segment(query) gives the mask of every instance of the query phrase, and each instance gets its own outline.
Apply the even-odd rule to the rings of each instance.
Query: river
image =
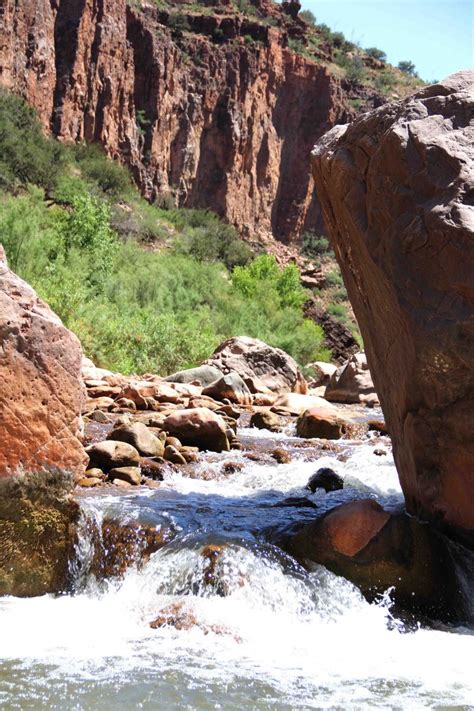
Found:
[[[76,579],[73,594],[29,599],[0,598],[0,707],[3,711],[30,709],[200,709],[264,710],[273,709],[474,709],[474,637],[469,629],[404,624],[391,615],[389,594],[370,605],[352,584],[320,567],[308,572],[273,544],[274,535],[341,502],[368,494],[383,501],[399,501],[401,494],[387,438],[382,442],[387,454],[375,457],[373,442],[349,443],[326,453],[305,447],[288,433],[276,436],[244,428],[238,432],[245,445],[260,453],[260,461],[251,461],[241,452],[205,455],[191,477],[174,471],[157,489],[140,488],[121,493],[108,489],[81,495],[82,533],[74,568]],[[104,517],[166,529],[172,540],[140,567],[130,567],[122,579],[96,580],[90,569],[95,543],[89,532],[91,520],[99,526]],[[331,466],[346,480],[343,492],[308,494],[304,487],[310,475],[320,466]],[[193,621],[188,629],[167,625],[152,629],[149,623],[171,605]],[[219,585],[209,584],[202,549],[210,544],[221,546],[215,572]],[[292,454],[292,462],[278,465],[265,452],[282,445]],[[230,460],[243,468],[224,475],[223,462]]]

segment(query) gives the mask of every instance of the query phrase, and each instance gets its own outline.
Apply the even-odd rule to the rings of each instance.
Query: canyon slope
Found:
[[[335,124],[347,122],[361,108],[382,103],[386,98],[333,62],[337,54],[367,78],[370,71],[394,82],[394,69],[366,55],[355,58],[349,42],[337,49],[339,38],[319,33],[297,15],[297,3],[278,5],[268,0],[236,5],[230,2],[209,4],[148,3],[119,0],[1,0],[0,5],[0,85],[20,92],[38,112],[44,127],[64,141],[93,141],[101,143],[109,156],[127,163],[145,197],[181,206],[210,208],[235,226],[246,239],[261,241],[271,235],[283,242],[295,241],[307,229],[323,228],[319,207],[313,192],[308,155],[317,139]]]

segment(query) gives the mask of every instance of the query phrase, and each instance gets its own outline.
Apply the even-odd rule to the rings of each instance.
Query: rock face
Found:
[[[468,604],[462,595],[448,541],[431,528],[402,512],[392,513],[385,510],[374,499],[365,499],[344,504],[333,509],[316,521],[306,526],[290,540],[286,546],[289,552],[303,562],[321,564],[354,582],[370,601],[392,588],[391,598],[404,609],[443,619],[454,620],[466,619]]]
[[[286,242],[308,225],[315,225],[319,216],[309,174],[309,155],[314,142],[329,128],[344,119],[351,109],[338,82],[325,67],[289,50],[288,34],[302,34],[302,27],[289,20],[277,4],[262,1],[252,3],[259,18],[236,13],[232,7],[212,15],[178,4],[161,11],[155,4],[114,0],[2,0],[0,20],[0,83],[21,93],[39,112],[43,125],[64,140],[100,141],[110,156],[123,160],[130,166],[146,197],[169,194],[182,206],[211,208],[249,235],[269,233]],[[260,21],[273,14],[274,27]]]
[[[307,383],[293,358],[280,349],[272,347],[258,339],[241,336],[230,338],[219,346],[211,357],[206,363],[215,367],[225,374],[235,371],[241,377],[249,389],[251,393],[267,392],[271,391],[276,393],[293,392],[305,394],[307,390]]]
[[[81,409],[83,398],[81,375],[81,347],[76,337],[64,327],[56,315],[37,296],[35,291],[8,269],[2,248],[0,251],[0,383],[0,594],[34,595],[63,590],[67,581],[67,562],[73,540],[77,508],[69,498],[74,478],[80,478],[85,469],[86,457],[81,441]]]
[[[59,319],[44,302],[40,300],[32,288],[10,270],[0,254],[0,341],[2,345],[0,356],[0,381],[2,385],[0,395],[0,478],[20,473],[37,472],[47,467],[76,475],[83,474],[86,458],[80,438],[82,425],[80,416],[83,399],[81,375],[82,352],[78,339],[64,327]]]
[[[474,97],[474,70],[457,73],[399,103],[383,107],[358,119],[349,128],[336,127],[321,140],[313,152],[313,170],[318,194],[338,261],[363,335],[370,367],[394,444],[394,455],[409,511],[443,525],[473,546],[474,540],[474,449],[472,441],[474,418],[474,132],[472,108]]]

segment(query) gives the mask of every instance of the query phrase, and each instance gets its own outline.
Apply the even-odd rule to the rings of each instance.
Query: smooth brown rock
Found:
[[[197,446],[202,450],[221,451],[229,451],[229,443],[226,434],[227,427],[224,419],[207,408],[196,408],[194,409],[186,409],[178,411],[168,416],[163,425],[164,428],[170,435],[175,436],[185,445]]]
[[[424,89],[404,101],[381,108],[356,120],[352,125],[334,128],[319,142],[313,153],[313,171],[326,222],[364,340],[369,364],[394,446],[394,456],[409,511],[438,523],[474,546],[474,448],[471,440],[474,429],[474,207],[474,129],[472,125],[472,104],[474,97],[474,70],[466,70]]]
[[[250,427],[254,427],[258,429],[265,429],[270,431],[275,432],[281,431],[282,425],[282,421],[278,415],[270,411],[260,411],[255,413],[251,416],[250,423]]]
[[[467,611],[467,602],[463,597],[455,566],[448,541],[426,524],[421,523],[403,512],[393,513],[386,511],[374,499],[365,499],[344,504],[333,509],[313,523],[305,526],[285,544],[286,549],[299,560],[306,563],[318,563],[347,578],[357,585],[369,600],[373,600],[392,588],[391,598],[403,609],[449,620],[465,619]]]
[[[349,428],[349,423],[344,419],[336,414],[331,410],[323,408],[312,408],[302,413],[298,418],[296,428],[297,432],[297,436],[305,438],[339,439],[347,433]]]
[[[109,478],[113,483],[117,483],[117,480],[121,480],[131,485],[136,486],[140,485],[141,481],[141,471],[139,467],[129,466],[122,467],[116,467],[110,470],[109,474]]]
[[[141,456],[148,457],[163,456],[164,448],[163,443],[148,429],[146,425],[140,422],[133,422],[133,423],[121,425],[110,432],[107,439],[112,440],[125,442],[131,445],[138,451]]]
[[[90,446],[85,450],[89,456],[91,469],[96,466],[101,469],[108,470],[115,467],[138,466],[140,457],[135,447],[125,442],[108,440]]]
[[[77,482],[78,486],[86,488],[92,488],[101,484],[102,484],[102,479],[97,477],[92,477],[88,476],[90,477],[85,477],[81,479]]]
[[[180,453],[175,447],[171,445],[166,445],[164,452],[164,459],[175,464],[183,465],[186,464],[186,459],[183,454]]]
[[[225,374],[235,371],[243,379],[251,393],[266,392],[270,391],[279,393],[290,392],[307,393],[307,385],[303,375],[293,358],[280,349],[272,347],[258,339],[240,336],[231,338],[220,345],[206,363],[218,368]]]

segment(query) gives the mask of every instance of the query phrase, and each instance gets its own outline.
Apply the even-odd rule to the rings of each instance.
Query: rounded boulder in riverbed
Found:
[[[170,435],[176,437],[185,445],[195,446],[202,450],[207,450],[219,452],[224,451],[229,451],[230,447],[226,432],[228,428],[225,419],[206,408],[196,408],[194,409],[185,409],[174,412],[165,419],[163,427]]]
[[[148,429],[146,425],[140,422],[133,422],[135,423],[121,425],[110,432],[107,439],[117,441],[121,441],[132,445],[142,456],[146,457],[163,456],[164,446],[162,442]]]
[[[89,446],[86,450],[90,460],[89,468],[97,467],[103,470],[109,470],[116,467],[138,466],[140,458],[140,456],[136,448],[125,442],[119,441],[108,440]]]
[[[279,416],[275,413],[268,410],[266,411],[258,411],[253,414],[250,421],[250,426],[259,429],[265,429],[274,432],[281,432],[282,422]]]
[[[252,404],[252,394],[244,381],[238,373],[232,372],[224,375],[202,390],[202,395],[210,397],[221,402],[227,400],[235,404],[247,406]]]
[[[131,466],[125,467],[119,467],[111,469],[109,473],[109,479],[115,483],[118,480],[123,481],[131,485],[136,486],[140,485],[141,481],[141,472],[139,467]]]
[[[297,432],[297,436],[305,438],[341,439],[348,431],[348,427],[349,423],[338,415],[335,411],[329,408],[318,407],[307,410],[298,417],[296,428]]]
[[[331,468],[326,467],[318,469],[316,473],[311,476],[306,487],[308,489],[313,493],[318,489],[324,489],[325,493],[343,489],[344,485],[344,480],[335,472]]]

